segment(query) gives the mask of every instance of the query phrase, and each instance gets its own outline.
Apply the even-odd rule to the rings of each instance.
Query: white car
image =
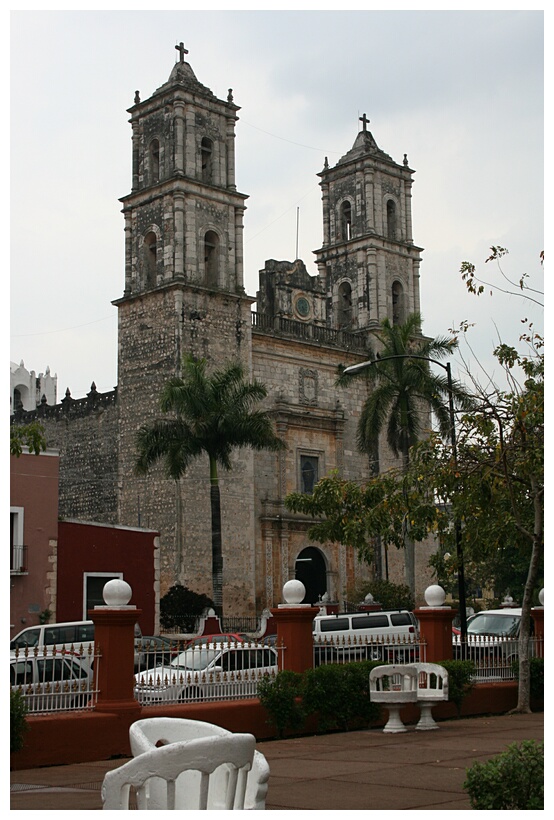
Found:
[[[23,696],[29,712],[49,712],[67,709],[85,708],[89,705],[93,692],[93,674],[90,663],[75,654],[55,651],[17,651],[11,651],[10,664],[10,680],[12,691],[19,691]]]
[[[187,649],[181,653],[170,663],[136,674],[134,692],[136,699],[143,705],[151,705],[159,703],[173,703],[204,700],[231,699],[255,697],[259,680],[268,675],[275,676],[278,670],[276,649],[258,644],[235,644],[223,643]]]
[[[518,639],[521,620],[521,608],[503,608],[505,609],[484,610],[477,613],[469,618],[467,624],[467,646],[466,657],[473,660],[482,661],[489,659],[500,661],[506,665],[510,665],[518,656]],[[461,657],[460,634],[453,634],[453,654],[455,658]]]

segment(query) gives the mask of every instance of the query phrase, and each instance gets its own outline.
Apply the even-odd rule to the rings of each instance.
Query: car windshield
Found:
[[[467,629],[468,634],[503,636],[501,635],[513,636],[517,634],[520,621],[520,615],[515,615],[483,612],[477,614],[474,618],[469,621]]]
[[[180,668],[184,668],[197,671],[205,669],[220,653],[218,649],[210,649],[203,647],[188,649],[181,653],[171,662],[171,666]]]

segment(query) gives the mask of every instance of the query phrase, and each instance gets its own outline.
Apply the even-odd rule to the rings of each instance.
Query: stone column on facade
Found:
[[[439,663],[444,660],[452,660],[452,621],[457,613],[455,609],[443,605],[445,598],[444,590],[439,585],[431,585],[425,592],[424,596],[428,605],[414,610],[414,614],[419,621],[421,641],[426,644],[426,663]]]
[[[133,121],[132,124],[132,192],[138,190],[139,186],[140,164],[140,142],[139,125],[137,121]]]
[[[416,313],[421,314],[420,301],[420,263],[419,259],[413,259],[411,263],[412,271],[411,282],[412,280],[413,304],[413,312]]]
[[[195,134],[195,112],[191,107],[187,107],[185,115],[184,155],[184,171],[185,175],[193,179],[197,179],[197,164]]]
[[[411,244],[413,243],[413,228],[412,223],[411,202],[412,196],[411,192],[412,184],[411,178],[404,181],[404,194],[405,202],[406,224],[406,241]]]
[[[226,116],[226,182],[225,182],[227,189],[236,190],[235,175],[235,116]]]
[[[330,219],[329,196],[329,185],[326,181],[321,183],[322,199],[323,234],[323,246],[327,246],[330,242]]]
[[[95,627],[95,651],[101,656],[95,659],[95,683],[98,693],[95,711],[130,714],[135,711],[140,715],[141,707],[134,697],[134,627],[143,611],[128,603],[132,592],[130,586],[123,580],[115,579],[105,584],[103,593],[105,605],[95,607],[87,612]]]
[[[378,284],[377,257],[377,252],[375,248],[368,248],[366,251],[366,259],[368,282],[369,314],[368,312],[369,323],[379,323]]]
[[[374,182],[373,198],[374,206],[374,224],[376,233],[383,237],[386,233],[383,216],[382,197],[382,187],[378,177]]]
[[[366,205],[366,224],[364,229],[364,233],[375,233],[374,195],[373,177],[374,178],[373,170],[366,168],[364,172],[365,201]]]
[[[387,257],[383,251],[376,254],[377,270],[376,278],[377,280],[377,290],[378,312],[379,322],[388,317],[388,313],[390,286],[386,262]]]
[[[185,202],[184,246],[184,273],[186,282],[199,283],[201,274],[197,258],[198,244],[196,226],[196,207],[197,203],[195,197],[186,197]]]
[[[175,115],[174,119],[175,127],[175,135],[174,156],[173,160],[175,173],[181,177],[184,173],[184,144],[185,124],[184,117],[185,108],[184,101],[175,99],[174,103]]]
[[[274,578],[273,555],[273,530],[269,527],[265,533],[264,541],[265,551],[265,589],[266,607],[271,607],[273,604],[273,586]]]
[[[244,214],[242,209],[234,207],[234,225],[235,229],[234,242],[234,280],[233,287],[242,289],[244,285],[244,267],[243,244],[243,237],[244,231],[243,218]],[[230,219],[230,224],[233,225],[233,219]]]
[[[127,211],[124,215],[125,250],[125,278],[124,295],[130,295],[132,291],[132,229],[131,214]]]
[[[313,619],[319,612],[319,608],[300,603],[305,595],[305,587],[300,581],[290,580],[283,587],[283,596],[286,602],[270,610],[277,627],[277,646],[284,646],[283,650],[278,652],[279,671],[284,669],[300,673],[313,667]]]
[[[185,259],[184,218],[185,198],[184,193],[176,192],[173,198],[174,243],[173,274],[173,278],[185,279]]]

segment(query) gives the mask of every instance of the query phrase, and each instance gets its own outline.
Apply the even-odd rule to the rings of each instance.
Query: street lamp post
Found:
[[[362,362],[343,369],[343,375],[353,375],[358,373],[388,359],[418,359],[438,365],[446,371],[447,377],[447,386],[449,397],[450,434],[454,466],[456,470],[458,464],[457,455],[457,446],[455,426],[454,397],[450,362],[445,364],[437,360],[415,354],[393,355],[378,359]],[[457,518],[454,523],[458,573],[458,592],[459,596],[462,658],[465,658],[465,653],[467,641],[467,619],[463,552],[461,526],[461,522]]]

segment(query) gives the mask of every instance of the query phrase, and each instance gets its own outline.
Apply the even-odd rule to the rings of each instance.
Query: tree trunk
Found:
[[[210,494],[211,516],[212,556],[212,581],[214,608],[217,616],[221,619],[223,616],[223,567],[221,521],[220,489],[219,488],[217,472],[217,465],[214,460],[210,457]]]
[[[531,484],[534,495],[535,519],[535,531],[533,539],[531,556],[528,573],[525,585],[522,603],[522,612],[518,645],[519,663],[518,702],[513,712],[520,713],[527,713],[531,712],[530,703],[530,666],[529,643],[531,619],[531,610],[532,596],[536,583],[543,539],[543,511],[537,482],[532,479]]]
[[[415,545],[411,535],[411,528],[409,516],[409,510],[406,516],[404,539],[405,561],[405,581],[411,592],[415,597]],[[403,471],[406,476],[409,465],[409,449],[407,446],[402,455],[403,467]],[[404,484],[404,492],[407,503],[408,489]]]

